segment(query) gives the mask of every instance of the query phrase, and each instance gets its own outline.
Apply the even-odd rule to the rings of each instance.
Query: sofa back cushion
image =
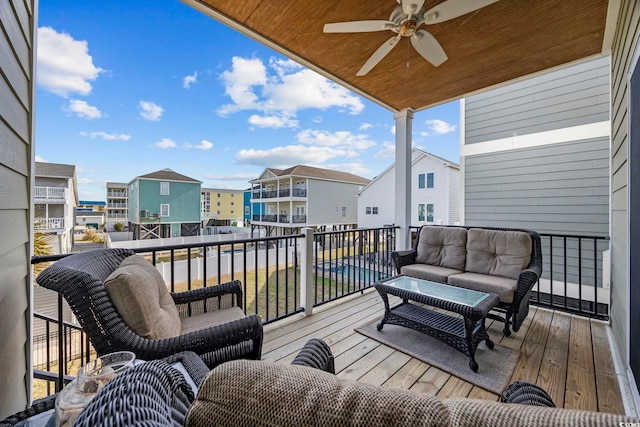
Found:
[[[324,426],[328,427],[351,426],[373,427],[378,426],[448,426],[448,414],[444,405],[434,397],[413,392],[375,386],[348,380],[342,380],[333,375],[323,371],[304,366],[277,364],[264,361],[238,360],[222,364],[212,370],[201,384],[195,401],[188,413],[186,423],[187,427],[215,426]]]
[[[468,229],[467,238],[467,254],[465,271],[470,272],[499,276],[517,279],[521,271],[529,266],[531,260],[532,242],[530,237],[526,232],[512,231],[491,230],[476,228]]]
[[[463,270],[466,262],[467,230],[463,228],[451,227],[423,226],[421,229],[417,245],[416,262],[419,263],[439,266],[459,270]]]
[[[177,308],[167,288],[163,278],[153,265],[143,257],[139,255],[132,255],[124,260],[120,265],[105,281],[104,285],[109,296],[125,323],[135,332],[141,336],[152,339],[162,339],[174,337],[180,335],[181,329],[181,323]]]

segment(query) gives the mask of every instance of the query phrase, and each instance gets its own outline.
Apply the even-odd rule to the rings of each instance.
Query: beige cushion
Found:
[[[227,309],[216,310],[181,319],[181,334],[184,334],[204,329],[208,327],[219,325],[245,317],[243,310],[237,307],[225,308]]]
[[[524,232],[489,230],[472,228],[467,231],[467,253],[465,271],[506,277],[517,279],[521,271],[529,266],[531,258],[532,244],[530,236]]]
[[[400,273],[409,276],[442,283],[446,283],[449,276],[456,274],[462,273],[462,271],[454,269],[426,264],[411,264],[402,267]]]
[[[107,292],[118,312],[129,327],[140,336],[152,339],[164,339],[180,335],[181,323],[177,309],[162,277],[152,264],[139,255],[134,255],[125,259],[117,269],[106,279],[104,284]]]
[[[419,263],[451,268],[457,270],[464,270],[466,260],[467,230],[463,228],[449,227],[426,226],[421,229],[417,245],[416,262]]]
[[[352,426],[372,427],[379,426],[448,426],[448,415],[445,406],[434,397],[409,391],[380,387],[348,380],[342,380],[331,374],[308,367],[273,363],[264,361],[237,360],[225,363],[212,370],[200,386],[196,400],[189,410],[186,422],[187,427],[214,426],[325,426],[329,427]]]
[[[458,427],[475,427],[482,426],[505,427],[528,426],[526,427],[541,426],[573,427],[578,426],[622,426],[626,423],[638,423],[640,420],[619,415],[598,412],[542,407],[517,404],[510,404],[481,400],[457,398],[451,398],[444,401],[450,412],[450,425]]]
[[[460,287],[490,293],[494,293],[498,295],[501,302],[508,303],[513,302],[514,293],[517,286],[517,280],[499,276],[494,276],[476,273],[462,273],[449,276],[447,283]]]

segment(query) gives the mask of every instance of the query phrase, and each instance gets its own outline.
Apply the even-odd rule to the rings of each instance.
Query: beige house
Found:
[[[225,221],[225,222],[241,224],[243,220],[243,196],[244,190],[206,188],[202,188],[201,191],[202,198],[201,203],[201,216],[204,227],[208,224],[210,220]]]

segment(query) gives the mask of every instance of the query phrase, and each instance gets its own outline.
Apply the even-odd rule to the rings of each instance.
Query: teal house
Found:
[[[201,227],[200,209],[201,197],[201,186],[202,182],[175,172],[170,169],[164,169],[159,171],[137,177],[128,183],[128,214],[129,228],[132,232],[135,240],[199,235]]]

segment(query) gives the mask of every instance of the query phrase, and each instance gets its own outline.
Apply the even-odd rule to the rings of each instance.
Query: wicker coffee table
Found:
[[[451,346],[469,357],[469,366],[476,373],[479,365],[475,360],[475,354],[478,344],[483,340],[490,349],[494,347],[485,327],[485,319],[489,311],[498,304],[499,299],[497,295],[401,275],[376,283],[374,286],[382,298],[385,306],[384,316],[376,327],[382,331],[384,324],[394,324],[410,328],[427,334]],[[390,308],[388,294],[402,298],[403,302]],[[422,304],[443,309],[461,315],[461,317],[438,312],[425,307]]]

